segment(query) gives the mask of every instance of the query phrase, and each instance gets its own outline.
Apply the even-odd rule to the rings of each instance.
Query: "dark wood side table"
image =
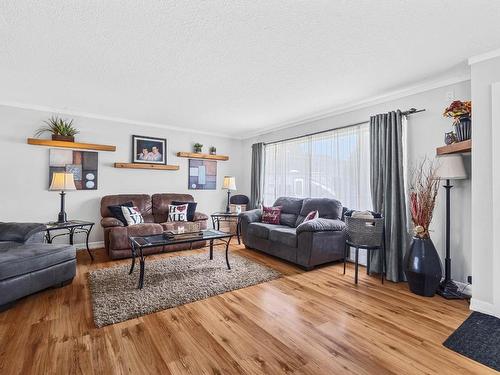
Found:
[[[86,235],[86,245],[87,251],[92,261],[94,260],[92,253],[90,252],[89,243],[89,239],[90,233],[95,223],[87,221],[79,220],[70,220],[64,223],[52,222],[46,223],[46,233],[45,238],[48,243],[52,243],[53,239],[62,236],[69,235],[69,241],[72,246],[74,243],[74,234],[85,233]],[[50,233],[54,231],[63,231],[65,232],[53,235]]]
[[[213,229],[220,230],[220,222],[223,221],[236,221],[236,232],[238,243],[239,244],[241,244],[240,238],[241,228],[241,221],[238,213],[232,212],[226,213],[228,212],[216,212],[212,214],[211,215]]]

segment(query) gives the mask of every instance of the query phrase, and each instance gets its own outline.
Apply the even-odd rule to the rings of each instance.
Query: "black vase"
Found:
[[[456,135],[457,139],[459,142],[467,140],[471,138],[471,121],[470,117],[466,116],[468,117],[460,117],[459,122],[455,125],[456,131]]]
[[[422,238],[414,237],[411,243],[410,248],[405,257],[405,274],[407,278],[410,290],[414,293],[422,296],[431,297],[435,294],[442,277],[442,266],[441,261],[433,243],[430,238]]]

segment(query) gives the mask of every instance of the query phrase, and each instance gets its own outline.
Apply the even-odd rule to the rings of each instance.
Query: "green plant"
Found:
[[[212,146],[209,148],[209,150],[210,152],[215,153],[216,151],[216,147]]]
[[[68,136],[72,137],[80,132],[73,126],[73,120],[68,121],[57,116],[52,116],[49,120],[43,121],[46,125],[39,128],[35,134],[36,138],[37,137],[46,132],[48,132],[54,135]]]
[[[196,152],[201,152],[203,145],[199,143],[195,143],[194,146],[193,146]]]

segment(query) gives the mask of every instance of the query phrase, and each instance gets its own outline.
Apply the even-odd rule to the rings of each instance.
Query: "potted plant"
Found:
[[[212,155],[216,155],[216,147],[212,146],[209,148],[209,153]]]
[[[201,153],[202,151],[202,149],[203,145],[199,143],[195,143],[193,147],[194,147],[194,152],[197,153]]]
[[[449,117],[454,119],[453,123],[455,127],[455,130],[457,141],[462,141],[467,140],[471,138],[471,114],[472,112],[471,101],[461,101],[457,100],[452,102],[445,110],[443,114],[444,117]]]
[[[434,163],[425,159],[411,172],[409,201],[411,217],[414,229],[414,234],[409,251],[405,255],[404,263],[405,265],[405,274],[408,280],[409,288],[413,293],[424,296],[434,296],[442,277],[442,265],[438,254],[430,237],[429,231],[429,227],[432,220],[439,185],[439,181]]]
[[[52,140],[74,142],[74,136],[80,132],[73,126],[73,120],[68,121],[57,116],[53,116],[48,120],[44,121],[46,125],[39,128],[35,134],[36,138],[37,137],[46,132],[52,133]]]

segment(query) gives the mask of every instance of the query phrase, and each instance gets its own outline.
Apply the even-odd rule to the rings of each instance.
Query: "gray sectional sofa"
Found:
[[[343,220],[344,209],[341,203],[335,199],[321,198],[307,198],[303,199],[287,197],[282,197],[277,199],[273,206],[282,206],[280,225],[269,224],[261,222],[262,212],[258,210],[247,211],[240,214],[241,224],[241,231],[243,242],[247,248],[255,249],[299,265],[308,271],[318,265],[343,259],[346,237],[344,232],[345,224]],[[303,223],[305,216],[313,210],[318,210],[320,218]]]
[[[76,255],[75,248],[71,245],[44,244],[44,225],[35,223],[0,223],[0,311],[7,309],[18,299],[49,287],[62,286],[72,281],[76,272]]]

